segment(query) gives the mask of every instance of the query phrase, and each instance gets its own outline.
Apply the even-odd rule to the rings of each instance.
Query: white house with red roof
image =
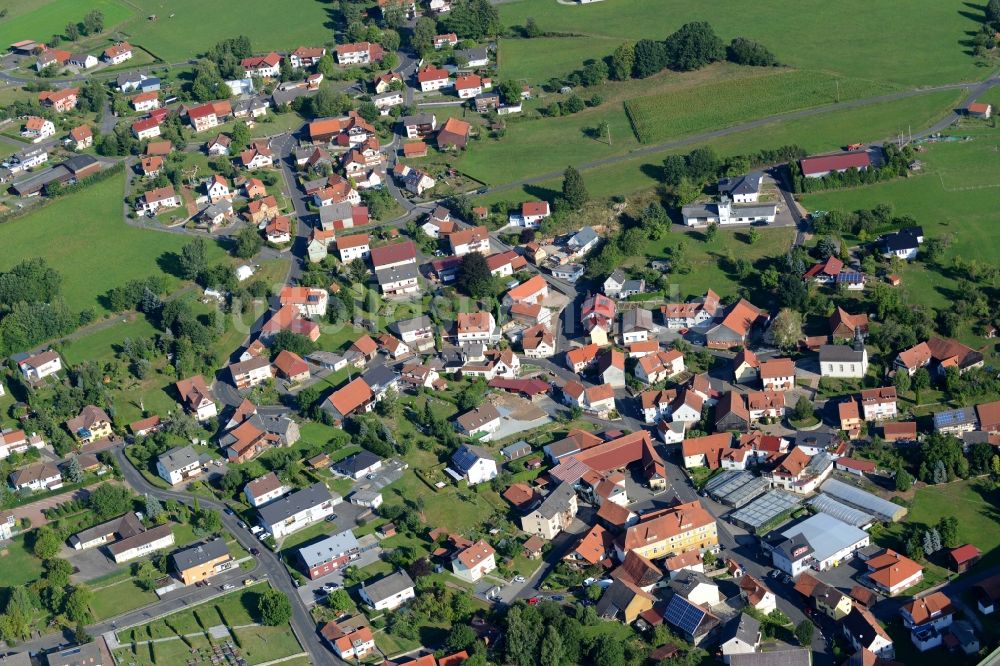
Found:
[[[316,65],[322,57],[326,55],[327,51],[326,47],[310,47],[300,46],[288,55],[288,60],[292,67],[297,69],[311,67]]]
[[[223,199],[231,199],[233,194],[229,186],[228,179],[216,173],[207,181],[205,186],[210,202],[214,204]]]
[[[449,72],[444,69],[438,68],[432,65],[428,65],[417,73],[417,78],[422,92],[430,92],[450,87],[452,83]]]
[[[281,56],[274,52],[261,56],[252,56],[241,60],[241,66],[244,70],[244,74],[246,78],[258,77],[266,79],[272,79],[280,76],[280,68]]]
[[[102,58],[108,63],[112,65],[120,64],[132,58],[133,56],[133,50],[130,44],[126,42],[119,42],[105,49]]]
[[[454,85],[458,97],[464,99],[470,99],[480,94],[485,90],[490,90],[492,86],[491,80],[487,78],[483,78],[475,74],[457,75]]]
[[[452,562],[452,570],[455,575],[471,582],[476,582],[496,568],[495,551],[485,540],[480,540],[460,551]]]
[[[344,44],[336,46],[336,55],[338,64],[344,65],[355,64],[366,64],[381,61],[384,56],[384,49],[378,44],[366,42]]]
[[[512,226],[516,226],[533,229],[538,228],[543,220],[551,216],[551,210],[548,201],[528,201],[521,204],[520,214],[510,214],[508,220],[508,224]]]

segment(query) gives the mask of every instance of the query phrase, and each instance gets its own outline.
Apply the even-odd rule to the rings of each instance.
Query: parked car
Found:
[[[337,519],[337,515],[335,514],[331,514],[325,518],[326,522],[332,522],[336,520]]]
[[[254,556],[258,556],[260,553],[259,549],[255,547],[251,547],[249,552]]]
[[[329,593],[334,591],[341,586],[337,583],[328,583],[323,585],[323,591]]]
[[[530,605],[535,605],[539,603],[540,602],[540,598],[536,596],[528,599],[527,603]]]
[[[255,582],[257,578],[251,577],[249,577],[243,580],[243,584],[244,586],[248,586]]]
[[[236,588],[236,585],[231,583],[227,583],[227,584],[222,585],[220,589],[224,591],[226,591],[231,590]]]
[[[521,575],[516,575],[513,580],[517,583],[522,583],[526,581],[525,577]]]
[[[264,531],[257,535],[258,539],[262,542],[271,537],[271,533]]]

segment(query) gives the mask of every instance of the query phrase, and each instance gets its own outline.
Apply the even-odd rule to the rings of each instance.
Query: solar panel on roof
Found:
[[[679,595],[675,595],[671,600],[666,610],[665,616],[667,621],[688,634],[693,635],[702,621],[707,612],[693,604],[683,597]]]

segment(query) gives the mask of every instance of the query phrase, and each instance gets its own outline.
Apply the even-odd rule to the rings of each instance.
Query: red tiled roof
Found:
[[[803,158],[800,162],[801,169],[804,175],[845,169],[853,167],[861,169],[871,165],[870,155],[865,151],[856,151],[842,154]]]

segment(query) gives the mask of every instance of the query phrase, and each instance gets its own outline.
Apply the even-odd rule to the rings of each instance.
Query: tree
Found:
[[[411,47],[419,54],[430,53],[434,48],[434,38],[437,33],[437,27],[434,21],[427,17],[421,17],[417,21],[411,35],[410,42]]]
[[[69,22],[66,26],[65,30],[65,34],[66,38],[70,41],[75,41],[79,38],[80,34],[79,25],[75,22]]]
[[[594,666],[626,666],[625,650],[623,642],[612,636],[606,634],[601,636],[591,654],[591,658]]]
[[[941,518],[936,527],[940,535],[942,544],[948,548],[955,548],[960,544],[959,540],[958,525],[958,519],[953,516],[947,516]]]
[[[913,477],[904,469],[900,468],[896,471],[895,478],[895,489],[900,492],[906,492],[912,487]]]
[[[124,514],[131,509],[131,495],[128,489],[122,486],[104,483],[91,492],[89,498],[90,508],[102,519],[107,519]]]
[[[93,618],[90,608],[90,604],[92,597],[91,590],[81,585],[74,588],[72,592],[66,600],[65,609],[65,614],[70,621],[77,624],[87,624],[91,622]]]
[[[97,10],[94,10],[85,15],[83,21],[84,33],[87,35],[93,35],[102,32],[104,28],[104,16],[102,12]]]
[[[144,503],[146,516],[151,522],[158,522],[164,515],[164,511],[162,506],[158,499],[151,495],[146,494]]]
[[[68,481],[73,484],[79,483],[84,479],[84,474],[78,462],[77,458],[72,458],[66,466],[66,476]]]
[[[711,243],[717,236],[719,227],[718,223],[713,222],[708,225],[705,232],[704,237],[706,243]]]
[[[663,160],[662,178],[665,184],[671,187],[675,187],[679,186],[687,175],[687,164],[685,158],[681,155],[669,155]]]
[[[506,616],[506,658],[508,662],[517,666],[534,666],[542,631],[541,620],[538,611],[534,608],[519,603],[510,608]]]
[[[133,569],[133,576],[140,588],[152,592],[155,588],[157,579],[163,574],[148,560],[143,560],[135,565]]]
[[[922,547],[924,551],[925,555],[932,555],[935,551],[934,545],[935,545],[934,539],[932,535],[932,530],[925,530],[923,533],[922,543]]]
[[[646,39],[638,41],[634,48],[634,61],[633,74],[635,78],[646,78],[661,71],[667,66],[668,60],[666,45],[662,42]]]
[[[911,384],[911,376],[904,370],[896,372],[894,379],[894,385],[898,392],[902,393],[910,390]]]
[[[482,298],[495,295],[493,278],[486,259],[480,252],[471,252],[463,256],[456,278],[456,288],[473,298]]]
[[[542,35],[542,31],[538,26],[536,20],[532,17],[527,17],[523,31],[525,38],[536,38]]]
[[[738,36],[731,41],[727,50],[727,58],[734,63],[749,66],[778,66],[777,58],[763,45],[753,40]]]
[[[352,605],[352,601],[350,596],[344,588],[339,588],[327,596],[326,602],[329,607],[335,611],[340,612],[344,612],[350,609]]]
[[[369,270],[367,265],[363,259],[359,258],[353,260],[347,265],[348,275],[352,283],[363,285],[367,282],[369,275]]]
[[[234,126],[231,133],[230,154],[237,155],[247,147],[252,139],[251,133],[247,124],[242,121],[238,121]]]
[[[748,243],[752,245],[756,244],[761,238],[761,233],[758,228],[752,226],[748,234]]]
[[[579,210],[587,201],[589,197],[586,186],[580,173],[573,167],[569,165],[564,172],[564,178],[562,188],[562,198],[571,210]]]
[[[912,387],[915,393],[915,397],[918,405],[921,403],[921,392],[930,387],[930,375],[928,369],[921,367],[913,375],[911,381]]]
[[[707,22],[700,21],[685,24],[678,30],[667,38],[664,43],[668,65],[673,69],[681,71],[688,71],[698,69],[723,58],[725,53],[724,45]]]
[[[458,624],[453,626],[446,643],[449,652],[452,653],[469,650],[476,642],[477,638],[475,631],[467,624]]]
[[[802,335],[802,327],[803,323],[801,313],[784,307],[775,317],[772,327],[772,331],[775,343],[780,349],[789,350],[796,347]]]
[[[269,589],[262,593],[258,605],[258,610],[260,613],[262,623],[267,626],[280,626],[286,623],[290,620],[292,612],[291,604],[287,596],[283,593],[273,589]]]
[[[805,619],[795,627],[794,634],[800,645],[807,647],[811,645],[815,627],[808,619]]]
[[[932,479],[935,484],[939,484],[946,483],[948,479],[947,469],[943,460],[937,460],[933,468]]]
[[[247,225],[242,228],[238,233],[236,237],[236,242],[233,248],[233,252],[236,257],[244,259],[249,259],[255,256],[260,249],[263,243],[259,233],[253,226]]]
[[[585,108],[585,104],[581,98],[575,94],[571,96],[563,103],[562,107],[567,113],[572,114],[578,113]]]
[[[207,269],[207,259],[206,255],[207,245],[204,239],[198,238],[183,246],[178,260],[178,265],[181,277],[185,279],[193,280],[204,271]]]
[[[33,552],[39,559],[46,560],[54,557],[58,552],[61,545],[61,540],[58,533],[48,527],[42,526],[36,532],[34,542],[32,548]]]
[[[989,0],[985,8],[985,19],[995,30],[1000,29],[1000,0]]]
[[[635,46],[630,42],[625,42],[615,49],[611,56],[610,61],[609,74],[612,79],[619,81],[626,80],[631,77],[635,64]]]
[[[562,666],[565,662],[565,650],[562,638],[559,632],[554,625],[549,625],[546,629],[541,641],[539,659],[540,666]]]
[[[794,416],[795,420],[800,421],[806,420],[813,415],[813,406],[811,401],[804,395],[801,395],[796,403],[794,410]]]

